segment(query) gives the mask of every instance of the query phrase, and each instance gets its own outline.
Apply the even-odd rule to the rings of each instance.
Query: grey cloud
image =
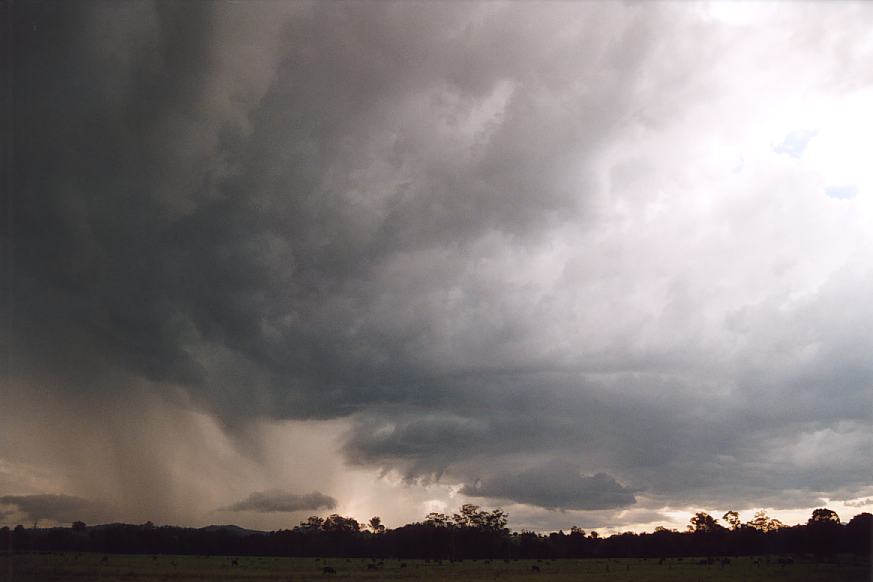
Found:
[[[483,497],[507,500],[534,505],[550,509],[583,509],[590,510],[622,507],[634,504],[636,500],[633,494],[610,476],[604,473],[598,473],[590,476],[581,474],[581,468],[571,462],[555,460],[541,465],[510,473],[489,475],[463,487],[459,493],[472,497]]]
[[[154,380],[185,385],[202,405],[225,417],[266,413],[300,417],[344,415],[379,398],[402,399],[418,364],[407,349],[426,339],[420,330],[381,330],[383,322],[362,320],[385,292],[380,275],[407,255],[413,269],[416,249],[444,260],[444,269],[450,276],[463,266],[464,247],[491,231],[538,237],[538,227],[579,214],[572,208],[589,197],[565,171],[610,139],[609,123],[623,115],[622,107],[607,107],[581,125],[571,125],[534,83],[549,71],[534,64],[547,56],[507,7],[479,16],[452,4],[429,8],[424,15],[400,5],[313,5],[293,15],[258,54],[269,54],[275,67],[250,88],[243,83],[246,67],[223,53],[214,37],[239,16],[232,5],[176,7],[167,5],[109,8],[88,4],[55,15],[23,8],[17,54],[22,55],[16,86],[20,133],[16,222],[19,312],[19,366],[50,367],[92,390],[103,383],[90,381],[108,366]],[[568,95],[567,108],[584,113],[591,102],[615,104],[611,86],[591,84],[582,95]],[[516,46],[528,45],[528,60],[493,59],[495,46]],[[115,15],[120,25],[103,46],[89,44],[94,32]],[[468,137],[462,127],[477,107],[485,107],[482,129]],[[57,345],[52,361],[33,361],[44,345]],[[62,35],[74,49],[58,57],[52,45]],[[552,56],[579,61],[572,42]],[[445,136],[434,136],[433,124],[448,124]],[[69,95],[62,112],[52,96]],[[421,286],[430,287],[435,279],[422,272]],[[486,105],[502,82],[509,88]],[[80,71],[73,88],[65,71]],[[460,35],[461,42],[446,42],[445,35]],[[354,33],[338,34],[356,22]],[[127,59],[119,71],[118,51]]]
[[[8,495],[0,496],[0,505],[14,506],[29,521],[50,520],[64,523],[68,523],[77,520],[103,521],[112,513],[104,503],[67,495],[45,494],[38,495]]]
[[[681,167],[683,124],[730,91],[716,75],[746,39],[681,7],[663,5],[391,3],[140,4],[75,3],[49,11],[31,3],[15,7],[14,298],[12,380],[85,404],[76,410],[114,434],[152,434],[126,430],[124,399],[136,388],[215,416],[236,436],[263,418],[349,419],[343,453],[351,463],[397,470],[409,480],[432,478],[467,484],[564,454],[586,475],[606,475],[667,502],[779,500],[803,503],[870,477],[844,456],[824,475],[789,442],[804,436],[829,450],[862,450],[869,420],[871,280],[864,254],[827,274],[813,293],[797,294],[807,260],[796,239],[781,241],[781,276],[768,263],[771,241],[738,234],[771,232],[787,203],[757,193],[753,211],[727,207],[715,217],[657,211],[663,194],[690,179]],[[571,486],[607,485],[564,474],[551,497],[572,505]],[[653,136],[679,152],[667,160],[636,150]],[[867,71],[866,60],[845,58],[837,78]],[[821,24],[801,18],[791,23],[824,44]],[[857,27],[856,7],[833,17]],[[817,48],[782,46],[789,54],[814,55]],[[758,279],[772,283],[766,291],[744,293]]]
[[[221,510],[228,511],[252,511],[269,513],[270,512],[294,512],[307,510],[328,509],[334,509],[337,504],[336,500],[332,497],[316,491],[306,494],[297,494],[276,490],[263,492],[254,492],[244,499]]]

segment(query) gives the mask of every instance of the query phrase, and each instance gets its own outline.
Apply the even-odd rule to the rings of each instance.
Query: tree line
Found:
[[[742,523],[737,512],[727,512],[720,520],[701,511],[693,516],[685,532],[659,527],[650,533],[621,533],[606,537],[574,527],[568,532],[561,531],[544,534],[527,531],[513,532],[507,527],[508,515],[501,509],[488,511],[467,503],[455,514],[430,513],[421,521],[388,530],[376,516],[366,524],[335,514],[325,518],[312,516],[295,527],[269,532],[253,532],[239,528],[215,526],[200,529],[169,526],[118,524],[89,526],[77,521],[70,527],[30,529],[21,526],[0,528],[0,548],[8,552],[61,551],[142,554],[164,554],[357,557],[445,560],[484,559],[529,559],[714,556],[781,554],[812,555],[824,561],[844,552],[869,557],[873,543],[873,515],[864,512],[843,525],[836,513],[828,509],[816,509],[805,524],[787,526],[759,511],[751,521]]]

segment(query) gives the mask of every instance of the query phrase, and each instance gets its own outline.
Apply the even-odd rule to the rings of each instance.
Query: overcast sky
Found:
[[[469,502],[508,510],[513,528],[653,529],[656,525],[684,528],[689,511],[768,510],[788,523],[804,522],[814,507],[829,506],[844,519],[873,507],[873,80],[873,3],[384,2],[319,3],[189,2],[15,3],[10,78],[14,129],[4,253],[3,347],[7,369],[0,395],[0,524],[117,520],[192,525],[231,523],[256,528],[290,527],[311,514],[341,513],[364,520],[377,513],[391,527]]]

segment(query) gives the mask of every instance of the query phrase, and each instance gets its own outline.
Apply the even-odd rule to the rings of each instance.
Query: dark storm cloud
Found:
[[[717,293],[738,277],[726,256],[743,256],[749,269],[766,248],[739,249],[740,237],[729,238],[726,249],[706,247],[707,225],[657,215],[658,187],[632,198],[633,186],[654,179],[660,163],[683,182],[679,159],[610,163],[610,153],[684,120],[727,89],[712,74],[733,42],[717,25],[664,5],[401,3],[80,3],[51,6],[29,3],[15,7],[14,338],[12,380],[39,387],[102,422],[136,385],[214,416],[233,430],[265,418],[350,419],[342,454],[352,463],[398,470],[408,480],[442,478],[466,484],[465,492],[555,508],[622,506],[639,490],[665,502],[806,502],[870,479],[853,455],[869,442],[869,399],[873,277],[861,268],[836,271],[812,294],[781,287],[734,306]],[[567,460],[550,481],[496,478],[559,456]],[[630,223],[624,207],[652,209],[654,218]],[[730,218],[737,233],[768,208]]]
[[[633,494],[604,472],[589,476],[581,474],[581,468],[565,461],[554,460],[538,466],[510,473],[489,475],[463,487],[459,493],[472,497],[482,497],[506,500],[553,509],[559,508],[564,509],[590,510],[618,508],[634,504],[636,500]]]
[[[536,82],[553,82],[535,50],[525,62],[494,52],[494,46],[537,45],[530,32],[501,11],[477,18],[451,4],[416,10],[400,5],[302,6],[281,32],[276,67],[258,93],[245,85],[248,64],[223,55],[217,35],[236,14],[232,5],[82,5],[51,12],[27,5],[18,12],[16,114],[20,130],[16,152],[16,248],[19,364],[54,369],[89,390],[104,384],[92,380],[108,367],[187,386],[203,405],[226,417],[264,413],[303,417],[343,415],[379,399],[394,400],[413,389],[420,366],[411,352],[424,330],[389,330],[367,317],[377,305],[394,264],[423,246],[442,263],[406,283],[418,295],[458,269],[455,253],[487,231],[528,237],[560,215],[575,215],[586,196],[567,183],[565,159],[582,160],[623,113],[622,107],[600,107],[613,97],[609,86],[592,85],[568,107],[586,113],[589,100],[597,111],[569,125]],[[434,125],[448,124],[445,137],[434,136]],[[54,50],[58,42],[70,48],[61,54]],[[118,29],[104,28],[115,18]]]
[[[306,494],[297,494],[280,491],[267,491],[265,492],[254,492],[246,498],[223,509],[225,511],[287,512],[293,512],[306,510],[333,509],[337,506],[336,500],[332,497],[319,492],[313,492]]]
[[[13,506],[27,521],[49,520],[64,523],[80,520],[102,521],[106,519],[111,512],[109,508],[102,503],[73,496],[63,495],[41,494],[43,495],[8,495],[0,496],[0,505]],[[16,511],[10,511],[6,515],[14,515]]]

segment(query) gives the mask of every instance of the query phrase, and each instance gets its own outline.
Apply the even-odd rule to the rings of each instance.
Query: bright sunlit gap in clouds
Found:
[[[312,514],[340,513],[364,521],[377,514],[389,528],[470,503],[507,509],[511,527],[538,530],[652,531],[658,525],[683,530],[694,513],[737,510],[746,522],[760,509],[787,524],[804,522],[816,506],[833,508],[844,521],[871,508],[873,345],[873,107],[873,5],[862,3],[227,3],[179,4],[78,2],[48,11],[21,6],[16,24],[14,255],[4,348],[11,363],[0,397],[0,524],[123,521],[202,525],[231,522],[253,529],[290,528]]]

